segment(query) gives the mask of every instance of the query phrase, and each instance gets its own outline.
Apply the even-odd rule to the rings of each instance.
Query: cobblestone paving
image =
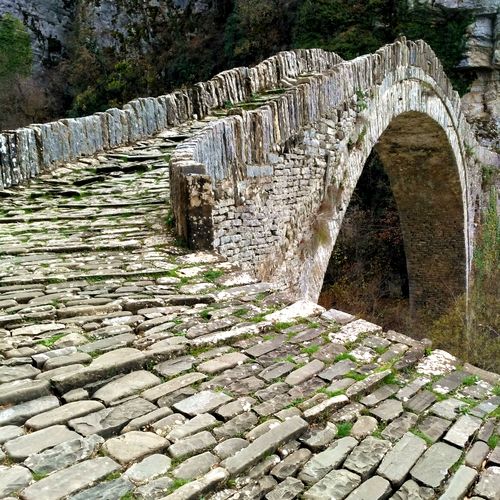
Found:
[[[211,254],[193,254],[184,249],[168,229],[168,155],[174,145],[202,125],[197,122],[146,142],[45,174],[29,186],[1,194],[0,253],[0,497],[30,500],[74,499],[258,499],[423,499],[500,498],[500,469],[499,424],[500,386],[493,375],[484,381],[464,370],[458,359],[398,333],[385,331],[369,322],[303,302],[293,303],[287,295],[268,283],[256,283],[249,275]]]

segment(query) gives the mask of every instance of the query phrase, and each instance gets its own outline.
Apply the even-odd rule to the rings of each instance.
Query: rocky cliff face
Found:
[[[38,71],[59,60],[70,42],[71,32],[77,27],[86,31],[94,40],[97,45],[103,47],[111,47],[117,50],[129,48],[134,43],[134,49],[138,49],[154,36],[150,23],[169,15],[176,10],[183,11],[189,7],[193,13],[201,13],[210,8],[210,2],[206,0],[38,0],[3,0],[0,4],[0,16],[9,13],[22,20],[31,33],[35,67]]]
[[[155,36],[154,26],[177,11],[184,11],[189,8],[194,13],[202,13],[212,9],[214,2],[207,0],[3,0],[0,4],[0,15],[8,12],[21,19],[31,32],[36,71],[39,72],[58,61],[63,55],[70,42],[72,31],[77,28],[84,31],[86,36],[90,36],[98,46],[110,48],[124,53],[146,50]],[[463,99],[464,108],[471,121],[475,123],[479,135],[484,145],[499,148],[500,110],[500,10],[497,0],[414,0],[414,2],[428,3],[438,8],[469,11],[474,19],[469,28],[466,50],[460,66],[465,71],[473,71],[477,76],[469,92]]]
[[[68,42],[68,36],[73,26],[75,15],[76,0],[3,0],[0,4],[0,16],[9,13],[20,19],[29,30],[32,40],[35,69],[40,70],[60,59]]]
[[[470,11],[474,18],[473,23],[469,26],[465,54],[459,66],[465,71],[474,71],[476,76],[469,93],[464,96],[462,100],[465,111],[470,120],[475,124],[477,133],[483,144],[496,149],[500,148],[500,142],[498,138],[500,133],[500,5],[498,0],[424,0],[429,4],[447,9],[454,10]]]

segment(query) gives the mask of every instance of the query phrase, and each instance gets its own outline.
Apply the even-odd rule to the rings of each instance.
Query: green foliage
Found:
[[[203,278],[208,281],[213,282],[215,281],[222,276],[223,276],[224,272],[222,270],[215,269],[211,270],[210,270],[203,273]]]
[[[493,449],[497,447],[499,443],[500,439],[500,437],[498,434],[494,434],[489,438],[487,443],[490,448]]]
[[[16,76],[27,76],[31,73],[32,59],[32,54],[30,40],[28,32],[26,28],[21,21],[9,14],[0,17],[0,84],[12,83],[11,79]]]
[[[422,39],[429,43],[441,60],[445,69],[459,92],[464,93],[470,81],[455,69],[464,50],[464,38],[465,30],[472,20],[468,13],[444,10],[415,2],[412,9],[406,0],[301,0],[299,4],[295,21],[293,44],[298,47],[308,48],[317,47],[336,52],[345,59],[351,59],[366,53],[374,52],[384,44],[392,42],[398,36],[402,34],[413,40]]]
[[[56,334],[49,338],[38,341],[37,344],[40,344],[45,346],[46,347],[51,347],[60,339],[65,336],[64,332],[63,334]]]
[[[311,355],[317,352],[320,348],[320,346],[318,345],[315,344],[308,346],[301,349],[301,353],[307,354]]]
[[[338,355],[337,355],[334,360],[335,363],[344,360],[352,360],[350,361],[356,362],[356,358],[355,357],[348,353],[343,353]]]
[[[235,0],[233,10],[227,21],[224,31],[224,50],[227,60],[231,65],[252,64],[290,46],[290,28],[294,18],[296,0]]]
[[[342,422],[344,423],[337,424],[337,436],[335,437],[340,438],[345,437],[350,435],[353,425],[352,423],[348,422]]]
[[[471,386],[477,383],[479,379],[478,377],[474,375],[471,375],[466,377],[462,380],[462,385],[467,386]]]
[[[498,312],[500,308],[500,227],[496,207],[496,197],[493,189],[490,194],[489,203],[476,242],[473,263],[473,277],[470,287],[468,305],[463,297],[459,297],[446,313],[432,324],[429,335],[435,348],[444,348],[462,359],[480,367],[484,369],[500,373],[500,320]]]
[[[345,374],[345,378],[350,378],[356,381],[361,381],[365,379],[367,377],[363,375],[354,371],[349,371],[349,372]]]
[[[415,428],[410,430],[412,431],[411,432],[422,439],[426,442],[428,446],[430,446],[435,443],[433,441],[431,438],[421,431]]]

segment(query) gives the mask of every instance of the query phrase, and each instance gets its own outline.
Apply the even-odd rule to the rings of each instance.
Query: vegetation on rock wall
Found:
[[[500,373],[500,224],[496,207],[496,196],[492,188],[490,195],[489,204],[481,225],[473,262],[474,277],[467,305],[464,297],[459,297],[444,315],[432,324],[430,331],[430,337],[434,347],[446,349],[462,359],[482,368]],[[468,322],[466,318],[466,309],[468,313]]]
[[[457,89],[463,92],[467,87],[467,79],[455,69],[463,52],[465,30],[471,19],[467,14],[441,10],[418,4],[410,11],[407,0],[212,0],[207,10],[197,11],[188,4],[185,10],[166,9],[151,5],[147,7],[133,6],[138,13],[144,11],[142,17],[132,15],[126,34],[119,30],[114,33],[116,43],[114,48],[101,46],[89,27],[86,1],[78,2],[71,41],[63,52],[64,58],[57,66],[48,68],[43,81],[23,80],[25,89],[17,88],[7,101],[18,103],[15,110],[11,104],[8,113],[10,126],[68,116],[79,116],[121,105],[136,97],[163,94],[173,89],[207,79],[219,71],[239,65],[251,65],[281,50],[304,47],[318,47],[335,51],[347,59],[375,50],[402,34],[413,39],[423,38],[435,49]],[[16,20],[16,33],[23,33],[24,38],[0,38],[0,53],[10,54],[13,41],[26,43],[26,32]],[[11,60],[0,59],[0,73],[12,71]],[[23,72],[26,66],[19,63],[17,71]],[[3,25],[5,30],[13,23],[12,19]]]
[[[20,115],[29,104],[29,77],[31,73],[32,57],[29,34],[22,22],[7,13],[0,18],[0,130],[16,124],[11,121],[11,117]]]

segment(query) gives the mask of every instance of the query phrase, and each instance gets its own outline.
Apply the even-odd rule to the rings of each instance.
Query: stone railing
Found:
[[[246,100],[252,95],[277,86],[302,73],[323,71],[332,67],[341,60],[337,55],[316,49],[279,53],[252,68],[242,67],[222,72],[207,82],[197,84],[190,88],[154,98],[141,98],[133,100],[119,109],[115,108],[88,116],[74,119],[64,119],[44,124],[36,124],[0,134],[0,188],[10,187],[27,181],[46,169],[85,156],[90,156],[102,151],[132,143],[193,118],[202,118],[214,109],[223,107],[227,103],[238,103]]]

